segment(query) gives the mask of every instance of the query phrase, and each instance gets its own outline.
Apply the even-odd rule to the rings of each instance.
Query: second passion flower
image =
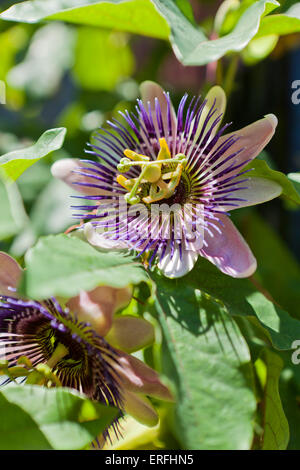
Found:
[[[158,415],[148,396],[161,400],[173,401],[173,397],[168,389],[161,381],[157,372],[131,354],[151,344],[154,340],[154,328],[150,323],[142,318],[129,315],[117,315],[117,311],[127,305],[131,298],[131,287],[119,289],[107,286],[99,286],[89,292],[82,291],[75,297],[59,301],[53,298],[42,301],[21,298],[18,294],[17,287],[23,271],[16,261],[4,252],[0,252],[0,362],[6,364],[8,377],[12,377],[16,367],[19,375],[25,378],[27,383],[49,386],[59,385],[71,388],[83,393],[93,400],[117,407],[121,413],[126,412],[142,423],[152,427],[158,423]],[[118,436],[118,422],[114,422],[113,427]],[[26,367],[24,367],[24,357],[26,357]],[[41,375],[41,370],[45,370],[45,375]],[[104,439],[109,433],[105,430]]]
[[[226,97],[221,87],[212,87],[203,103],[199,98],[192,98],[189,103],[187,93],[182,97],[176,114],[169,97],[157,84],[147,81],[141,85],[141,100],[137,100],[136,112],[122,111],[123,123],[113,119],[107,122],[108,126],[100,129],[88,151],[96,160],[62,159],[52,166],[52,174],[81,191],[77,197],[85,201],[76,207],[76,216],[87,221],[82,225],[89,242],[102,248],[126,248],[145,255],[149,264],[157,259],[159,268],[168,277],[181,277],[192,269],[199,255],[214,263],[222,272],[234,277],[248,277],[256,270],[256,260],[246,242],[228,217],[231,210],[268,201],[280,195],[282,188],[277,183],[264,178],[254,177],[244,167],[261,152],[273,136],[277,123],[277,118],[271,114],[239,131],[223,135],[229,124],[220,126],[226,105]]]

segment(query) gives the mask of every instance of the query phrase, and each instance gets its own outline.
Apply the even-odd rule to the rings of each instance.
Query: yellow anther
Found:
[[[117,177],[117,181],[123,188],[128,189],[129,189],[128,186],[128,182],[130,182],[130,180],[129,180],[122,175],[118,175]]]
[[[150,158],[144,155],[140,154],[137,153],[129,149],[125,149],[124,152],[125,156],[130,159],[134,161],[139,161],[141,160],[147,162],[145,161],[150,161]]]
[[[171,154],[167,143],[164,137],[159,139],[160,146],[160,150],[157,157],[157,160],[162,160],[169,159],[171,158]]]

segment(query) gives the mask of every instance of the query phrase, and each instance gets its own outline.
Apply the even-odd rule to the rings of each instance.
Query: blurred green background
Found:
[[[166,41],[97,28],[56,22],[33,25],[0,21],[0,79],[6,83],[6,105],[0,105],[0,154],[24,147],[34,141],[48,128],[65,126],[68,132],[63,149],[33,166],[18,180],[18,186],[25,205],[26,212],[33,222],[29,224],[20,202],[17,213],[7,217],[7,206],[4,202],[8,195],[3,194],[0,207],[1,215],[0,243],[6,248],[10,247],[12,254],[20,257],[33,242],[36,235],[55,233],[65,229],[71,223],[68,196],[70,191],[58,182],[50,179],[49,166],[53,160],[63,156],[84,157],[84,149],[92,131],[104,123],[107,118],[118,117],[118,110],[133,107],[138,94],[138,84],[145,79],[156,80],[170,92],[175,105],[186,90],[191,95],[205,92],[212,81],[211,65],[199,67],[184,67],[176,58],[170,46]],[[300,145],[296,122],[300,112],[291,102],[291,82],[297,78],[297,65],[300,56],[298,35],[290,35],[281,39],[269,58],[249,67],[240,62],[232,90],[225,120],[233,122],[232,129],[237,129],[271,112],[276,114],[280,119],[277,133],[268,148],[269,155],[264,156],[272,166],[286,173],[300,170]],[[281,202],[275,201],[257,209],[263,214],[300,258],[300,251],[297,234],[300,224],[299,213],[286,211]],[[196,19],[209,29],[221,1],[192,1]],[[17,2],[2,0],[0,4],[1,12]]]

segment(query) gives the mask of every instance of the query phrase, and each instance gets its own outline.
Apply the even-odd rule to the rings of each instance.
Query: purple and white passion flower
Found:
[[[48,386],[57,384],[75,389],[85,394],[92,399],[119,408],[121,413],[127,412],[143,424],[154,426],[158,421],[158,414],[147,396],[152,396],[158,399],[172,401],[172,396],[168,389],[161,381],[157,372],[132,355],[132,353],[154,342],[154,330],[152,325],[142,318],[126,315],[119,315],[115,313],[131,300],[131,288],[118,289],[107,286],[99,286],[89,292],[82,291],[78,296],[59,302],[54,298],[40,302],[19,297],[16,289],[22,273],[22,269],[15,260],[5,253],[0,252],[0,362],[7,362],[8,374],[17,366],[19,371],[24,365],[19,362],[24,356],[33,369],[27,377],[27,382]],[[48,375],[41,379],[37,369],[40,366],[46,367],[55,379],[55,382],[48,380]],[[118,434],[118,425],[115,421],[114,428]]]
[[[231,210],[268,201],[280,195],[282,189],[277,183],[264,178],[254,177],[243,168],[261,152],[273,136],[278,119],[272,114],[238,131],[224,135],[229,123],[220,127],[226,104],[225,92],[218,86],[212,88],[204,101],[194,97],[189,102],[187,93],[182,97],[176,114],[169,96],[157,84],[147,81],[141,85],[141,100],[137,100],[136,111],[121,113],[124,122],[113,119],[107,122],[108,126],[100,129],[87,153],[91,154],[93,160],[64,159],[56,162],[52,168],[53,175],[76,187],[81,193],[77,197],[83,200],[83,204],[77,206],[76,217],[86,220],[82,226],[90,243],[102,248],[125,248],[136,251],[147,258],[148,265],[155,261],[165,275],[172,278],[183,276],[192,269],[199,255],[214,263],[221,271],[233,277],[247,277],[253,274],[256,268],[256,260],[248,245],[229,218]]]

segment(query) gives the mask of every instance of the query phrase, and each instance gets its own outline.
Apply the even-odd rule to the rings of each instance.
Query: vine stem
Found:
[[[233,90],[235,77],[237,72],[239,61],[239,56],[238,54],[234,54],[227,68],[226,74],[223,87],[227,97],[229,97]]]

